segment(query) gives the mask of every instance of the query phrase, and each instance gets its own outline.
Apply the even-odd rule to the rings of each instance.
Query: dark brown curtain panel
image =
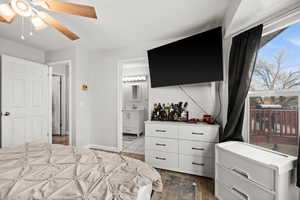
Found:
[[[228,90],[228,106],[227,123],[225,127],[224,131],[220,138],[220,142],[233,141],[243,141],[242,133],[244,114],[245,105],[245,101],[250,85],[253,72],[254,71],[257,54],[260,47],[261,37],[262,37],[263,25],[259,25],[234,37],[232,41],[229,62],[229,74],[228,78],[229,83]]]

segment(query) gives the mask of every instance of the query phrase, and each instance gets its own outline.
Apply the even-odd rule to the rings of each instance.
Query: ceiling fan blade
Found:
[[[44,22],[52,26],[63,34],[71,40],[75,40],[79,39],[79,36],[72,32],[67,28],[61,24],[55,19],[46,13],[47,12],[38,11],[37,14]]]
[[[46,2],[47,5],[49,10],[59,12],[86,17],[98,19],[97,18],[95,7],[78,4],[66,2],[62,2],[54,0],[42,0],[42,1]]]
[[[7,24],[11,24],[14,20],[16,17],[17,16],[13,17],[10,21],[7,21],[6,19],[1,16],[0,17],[0,22],[7,23]]]
[[[0,22],[6,23],[10,23],[7,21],[6,21],[0,14]]]
[[[11,24],[17,16],[18,15],[14,12],[9,4],[1,4],[0,7],[0,22],[5,22],[3,23]]]

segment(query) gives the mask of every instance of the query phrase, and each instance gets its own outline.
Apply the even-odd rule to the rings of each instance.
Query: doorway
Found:
[[[49,65],[51,68],[52,73],[51,78],[51,92],[52,96],[51,101],[51,108],[52,106],[51,113],[51,126],[52,144],[56,144],[69,145],[71,144],[71,112],[71,80],[70,76],[71,70],[71,63],[66,61],[59,62],[50,64]]]
[[[119,103],[118,107],[119,117],[118,125],[119,129],[118,140],[118,145],[119,151],[143,155],[145,152],[145,126],[144,122],[148,120],[148,102],[149,72],[148,63],[146,59],[135,59],[131,60],[123,61],[119,63],[119,91],[118,89]]]

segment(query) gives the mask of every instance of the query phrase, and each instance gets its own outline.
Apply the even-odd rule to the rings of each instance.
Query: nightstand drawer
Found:
[[[216,163],[217,163],[231,170],[235,173],[245,177],[246,178],[260,185],[261,185],[270,190],[275,190],[275,174],[276,174],[275,170],[266,166],[261,165],[258,163],[248,159],[244,159],[236,154],[223,150],[222,151],[217,149],[218,153],[218,157],[216,161]]]
[[[218,128],[214,127],[206,126],[199,127],[193,126],[183,126],[179,127],[179,138],[182,139],[192,140],[208,142],[218,142]]]
[[[178,169],[178,154],[174,153],[169,153],[157,151],[150,151],[146,150],[146,162],[150,164],[152,166],[157,168],[166,169],[170,169],[170,170],[174,169]]]
[[[146,124],[146,136],[156,137],[171,138],[178,138],[178,128],[177,126],[169,125],[158,125],[154,124],[150,125]]]
[[[228,169],[217,164],[216,166],[217,168],[216,181],[221,183],[231,190],[230,191],[243,199],[247,200],[258,199],[259,196],[259,200],[275,200],[275,195],[270,192],[267,191],[261,187],[245,178],[241,175],[238,175],[231,170]]]
[[[214,143],[200,142],[189,141],[185,140],[181,140],[180,142],[179,140],[179,153],[181,154],[195,156],[214,157],[214,149],[215,145]]]
[[[167,152],[174,153],[178,153],[178,140],[174,139],[163,138],[147,137],[145,141],[145,149],[148,150],[153,150]]]
[[[215,185],[216,195],[217,199],[222,200],[241,200],[241,198],[232,192],[232,190],[228,188],[224,185],[217,181],[215,181]]]
[[[182,169],[195,173],[199,175],[206,174],[210,174],[211,172],[211,160],[210,158],[191,156],[179,155],[179,167]]]

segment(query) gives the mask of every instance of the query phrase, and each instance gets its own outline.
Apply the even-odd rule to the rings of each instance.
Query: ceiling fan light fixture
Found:
[[[39,5],[43,8],[48,10],[49,9],[49,5],[44,1],[39,1]]]
[[[39,17],[35,15],[33,17],[32,15],[31,21],[36,31],[37,30],[41,30],[47,28],[47,24]]]
[[[32,9],[30,4],[25,0],[11,0],[11,6],[14,11],[21,16],[26,17],[30,17],[32,14]]]
[[[16,15],[16,14],[13,10],[9,4],[1,4],[0,7],[0,15],[7,21],[11,21]]]
[[[68,38],[73,41],[79,39],[79,36],[70,30],[65,26],[46,12],[39,9],[43,8],[48,11],[52,11],[79,16],[97,19],[96,9],[92,6],[79,4],[76,3],[66,2],[59,0],[7,0],[11,2],[6,5],[2,7],[2,15],[0,10],[0,22],[8,24],[12,23],[16,17],[16,16],[20,16],[22,20],[22,32],[21,39],[25,39],[24,34],[24,20],[27,16],[31,21],[30,31],[29,35],[33,35],[32,31],[33,27],[37,30],[40,30],[50,26],[57,30]],[[6,18],[6,19],[2,16],[3,14]]]

